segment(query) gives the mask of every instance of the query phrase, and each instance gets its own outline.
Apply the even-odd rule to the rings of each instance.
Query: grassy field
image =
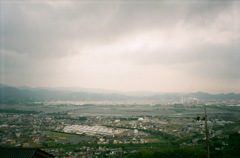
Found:
[[[181,130],[183,127],[183,125],[172,125],[167,129],[172,130]]]
[[[149,143],[155,143],[166,142],[166,140],[159,138],[149,138],[148,141],[149,139]]]
[[[73,134],[61,133],[49,131],[48,131],[44,133],[48,135],[52,138],[55,138],[64,139],[72,137],[75,137],[77,135]]]

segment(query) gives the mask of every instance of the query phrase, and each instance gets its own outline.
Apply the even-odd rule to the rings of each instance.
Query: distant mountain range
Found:
[[[197,98],[207,100],[232,100],[230,99],[240,100],[240,94],[231,93],[223,94],[211,94],[202,92],[192,93],[164,93],[140,92],[124,93],[116,91],[96,89],[77,88],[73,87],[63,88],[41,88],[19,87],[12,87],[4,84],[0,84],[0,98],[2,101],[23,100],[29,101],[29,99],[33,100],[44,101],[55,101],[59,100],[64,101],[113,101],[136,100],[159,100],[164,99],[179,100],[182,98]]]
[[[102,101],[107,100],[111,101],[118,100],[125,100],[132,99],[130,98],[132,97],[119,94],[111,93],[112,94],[103,93],[83,92],[78,91],[62,90],[57,89],[59,88],[54,89],[50,88],[37,88],[21,87],[19,88],[7,86],[0,86],[0,98],[9,99],[28,99],[30,98],[35,100],[44,101],[55,101],[59,100],[66,101]]]

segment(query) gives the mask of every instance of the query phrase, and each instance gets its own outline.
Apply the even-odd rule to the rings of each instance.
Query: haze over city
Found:
[[[15,86],[46,87],[73,87],[96,88],[124,91],[182,92],[190,92],[203,91],[213,93],[223,93],[231,92],[240,93],[240,22],[239,18],[240,12],[240,1],[154,1],[134,1],[77,1],[73,0],[59,1],[13,1],[1,0],[1,15],[0,19],[1,35],[0,47],[1,53],[0,83]]]

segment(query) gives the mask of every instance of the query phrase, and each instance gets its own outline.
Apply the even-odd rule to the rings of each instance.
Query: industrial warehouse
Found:
[[[84,134],[84,133],[90,135],[98,135],[96,134],[105,135],[119,135],[125,132],[126,131],[128,130],[126,129],[117,129],[101,126],[95,126],[79,125],[69,125],[71,126],[67,126],[62,130],[67,133],[71,133]]]

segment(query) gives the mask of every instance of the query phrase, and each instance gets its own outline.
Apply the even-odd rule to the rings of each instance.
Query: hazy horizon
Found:
[[[47,90],[66,91],[78,92],[97,93],[115,94],[132,95],[136,96],[141,95],[139,96],[146,95],[165,94],[183,94],[196,93],[200,93],[217,94],[229,94],[231,93],[240,94],[239,92],[218,92],[200,91],[185,91],[187,92],[181,91],[144,91],[138,90],[140,91],[124,91],[111,89],[97,88],[90,88],[75,86],[70,86],[60,87],[62,86],[57,87],[53,87],[49,86],[50,87],[44,86],[40,87],[36,86],[37,87],[31,86],[24,86],[26,85],[18,86],[8,85],[1,83],[0,82],[0,86],[2,84],[8,86],[17,88],[22,89],[29,89],[27,88],[38,90],[43,89]]]
[[[240,2],[236,1],[154,1],[134,1],[77,1],[73,0],[59,1],[37,1],[33,0],[17,1],[0,0],[1,4],[0,9],[1,30],[0,45],[1,57],[0,82],[11,86],[48,87],[75,87],[101,89],[129,92],[139,91],[150,92],[192,92],[225,93],[231,92],[240,93],[240,18]]]

